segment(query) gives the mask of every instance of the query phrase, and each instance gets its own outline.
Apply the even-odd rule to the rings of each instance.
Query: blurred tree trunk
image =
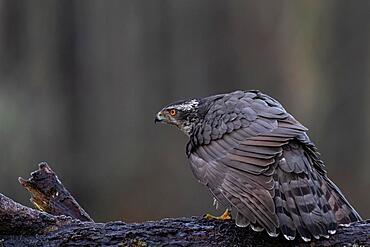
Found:
[[[259,89],[277,98],[300,120],[310,125],[312,139],[317,142],[329,169],[329,176],[338,183],[350,200],[363,215],[369,215],[369,200],[362,197],[366,188],[370,186],[367,148],[370,144],[370,132],[367,127],[370,121],[369,76],[369,1],[270,1],[183,1],[177,0],[156,2],[138,1],[114,1],[0,0],[0,151],[0,172],[9,174],[0,181],[0,186],[22,202],[22,191],[13,186],[12,178],[30,168],[30,161],[48,160],[52,164],[57,161],[63,164],[58,170],[75,192],[77,198],[94,213],[96,218],[105,220],[120,217],[132,221],[188,214],[199,214],[212,209],[208,192],[195,182],[187,165],[183,147],[186,139],[173,131],[154,128],[151,124],[154,113],[163,105],[181,98],[198,97],[240,89]],[[116,200],[109,215],[104,212],[105,206],[92,200],[86,191],[93,191],[100,202]],[[85,170],[85,180],[81,181],[73,177],[73,169]],[[112,185],[122,197],[116,198],[113,193],[106,193]],[[173,198],[178,198],[178,206],[170,207]],[[96,179],[101,179],[100,185],[91,183]],[[201,199],[194,202],[194,196]]]

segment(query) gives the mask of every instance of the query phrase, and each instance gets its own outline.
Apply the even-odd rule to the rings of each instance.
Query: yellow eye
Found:
[[[170,113],[171,116],[175,116],[177,113],[178,112],[174,109],[171,109],[169,113]]]

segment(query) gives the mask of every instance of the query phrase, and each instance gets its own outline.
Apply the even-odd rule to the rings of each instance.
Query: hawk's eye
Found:
[[[171,116],[175,116],[177,113],[176,109],[171,109],[169,112]]]

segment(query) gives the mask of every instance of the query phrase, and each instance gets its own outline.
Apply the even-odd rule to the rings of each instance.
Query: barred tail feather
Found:
[[[292,219],[292,217],[290,213],[287,209],[288,208],[285,196],[283,193],[283,189],[277,177],[275,179],[275,199],[276,213],[279,219],[280,227],[280,229],[283,235],[287,240],[291,240],[295,239],[296,235],[296,229]]]
[[[301,216],[301,213],[297,204],[295,196],[292,192],[290,186],[290,182],[292,179],[291,174],[286,173],[283,171],[279,170],[277,175],[278,179],[279,189],[280,193],[275,195],[275,201],[276,205],[279,205],[279,209],[277,206],[277,214],[279,219],[280,225],[280,229],[286,239],[291,240],[295,239],[296,235],[296,232],[298,232],[302,239],[306,241],[310,241],[312,236],[307,226],[310,222],[310,220]],[[304,222],[305,219],[309,222]]]
[[[284,147],[284,155],[280,160],[274,176],[275,184],[275,195],[274,200],[276,209],[276,213],[279,219],[279,226],[280,230],[286,238],[290,240],[296,238],[296,231],[304,241],[310,241],[313,237],[317,239],[321,237],[329,237],[329,235],[335,233],[338,224],[347,224],[361,219],[357,212],[353,209],[335,184],[329,180],[324,172],[322,173],[311,167],[316,162],[305,151],[298,146],[292,145]]]
[[[341,192],[340,190],[329,178],[325,177],[324,180],[323,178],[324,182],[322,185],[322,189],[325,194],[326,200],[327,200],[330,207],[330,208],[334,213],[335,218],[338,224],[347,224],[358,221],[363,220],[360,216],[356,211],[349,203]]]
[[[313,166],[317,172],[316,174],[321,179],[318,179],[320,188],[324,195],[323,196],[328,205],[329,209],[324,209],[334,212],[336,223],[341,224],[349,224],[349,223],[362,220],[360,216],[356,211],[350,204],[346,199],[340,190],[326,175],[323,162],[320,158],[320,154],[318,152],[316,148],[312,142],[306,140],[305,150]]]

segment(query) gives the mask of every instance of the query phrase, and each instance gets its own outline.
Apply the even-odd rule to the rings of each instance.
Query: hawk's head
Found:
[[[190,136],[195,125],[200,122],[200,120],[202,117],[202,105],[198,99],[193,99],[189,100],[185,100],[173,103],[165,107],[159,112],[157,114],[155,118],[155,122],[162,122],[176,126],[186,134]]]

